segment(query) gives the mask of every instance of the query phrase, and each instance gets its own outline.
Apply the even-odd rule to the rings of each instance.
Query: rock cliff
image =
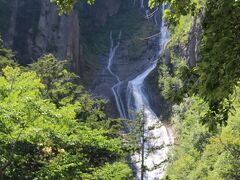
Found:
[[[6,26],[0,27],[0,31],[7,47],[13,49],[20,64],[25,65],[31,63],[44,54],[53,53],[58,59],[68,59],[73,71],[80,75],[83,82],[89,90],[95,96],[108,99],[110,101],[108,110],[110,114],[117,117],[117,113],[113,96],[111,92],[111,86],[117,81],[106,70],[110,45],[109,35],[112,30],[116,44],[117,34],[122,30],[122,37],[120,42],[120,46],[114,58],[113,67],[113,71],[119,75],[120,79],[124,81],[121,92],[126,91],[127,82],[135,77],[137,73],[143,70],[146,66],[155,50],[156,42],[145,38],[159,32],[160,18],[160,14],[153,18],[147,20],[144,17],[146,13],[144,7],[147,7],[147,0],[143,1],[115,0],[97,0],[93,6],[88,5],[82,1],[76,5],[72,13],[68,15],[58,16],[58,11],[56,6],[47,0],[11,0],[0,2],[0,6],[4,6],[6,10],[0,13],[0,22]],[[159,102],[152,104],[158,112]]]
[[[48,53],[52,53],[60,59],[67,59],[72,61],[73,70],[78,73],[80,72],[80,64],[83,51],[81,36],[81,28],[80,13],[86,14],[86,12],[81,12],[81,6],[88,6],[86,5],[77,5],[73,12],[67,16],[58,16],[57,6],[51,4],[49,0],[11,0],[8,2],[0,2],[7,10],[0,12],[1,17],[6,19],[0,21],[6,26],[1,28],[0,31],[7,47],[12,48],[15,52],[20,64],[27,65],[42,55]],[[90,21],[94,22],[92,27],[106,24],[108,16],[111,16],[118,12],[120,4],[120,0],[100,0],[91,8],[87,7],[84,11],[88,11],[91,16],[87,17]]]

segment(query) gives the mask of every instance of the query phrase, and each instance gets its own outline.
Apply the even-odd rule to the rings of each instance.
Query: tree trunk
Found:
[[[1,167],[0,170],[0,180],[1,180],[5,179],[3,177],[3,171]]]
[[[141,180],[145,179],[144,178],[145,170],[144,159],[145,161],[145,121],[144,112],[144,108],[142,111],[142,142],[141,155],[141,159],[142,157],[141,162]]]

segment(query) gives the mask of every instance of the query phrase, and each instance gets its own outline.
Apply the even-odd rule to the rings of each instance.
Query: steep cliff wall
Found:
[[[89,22],[93,22],[88,29],[95,28],[95,26],[103,25],[106,23],[108,16],[111,16],[118,12],[120,4],[120,0],[99,0],[92,8],[86,7],[81,12],[81,6],[88,6],[86,5],[78,5],[72,13],[67,16],[58,16],[58,12],[56,6],[50,3],[49,0],[12,0],[8,1],[1,1],[0,5],[5,10],[0,12],[2,27],[1,25],[0,31],[7,47],[12,48],[16,53],[17,58],[20,64],[28,64],[35,60],[42,55],[48,53],[52,53],[60,59],[67,59],[72,61],[74,71],[79,73],[81,68],[81,58],[83,55],[83,44],[81,38],[81,28],[80,14],[89,14],[92,15],[85,18],[89,18]]]
[[[127,82],[135,77],[137,73],[143,70],[148,64],[151,57],[155,50],[156,43],[151,40],[145,40],[143,39],[159,32],[160,21],[160,16],[148,19],[144,18],[148,0],[143,1],[137,0],[133,1],[127,0],[98,0],[92,7],[83,2],[76,5],[73,12],[66,16],[58,16],[57,7],[49,2],[49,0],[2,0],[0,4],[8,9],[4,12],[0,12],[0,21],[5,23],[5,27],[0,27],[0,31],[7,47],[11,48],[16,52],[16,56],[20,64],[25,65],[30,63],[46,53],[53,53],[58,59],[68,59],[72,68],[81,78],[86,87],[96,96],[110,100],[108,111],[118,117],[115,107],[115,102],[111,91],[111,87],[115,82],[115,78],[110,75],[106,69],[109,54],[110,42],[109,35],[112,30],[113,37],[116,41],[119,31],[122,31],[121,45],[116,53],[113,65],[113,69],[125,83],[123,86],[123,95],[126,88]],[[158,111],[159,103],[154,103],[156,112]]]
[[[78,14],[76,10],[67,17],[65,16],[58,17],[57,13],[57,9],[54,5],[50,4],[49,0],[13,0],[10,7],[11,13],[8,18],[10,23],[8,28],[5,32],[1,29],[6,46],[13,49],[15,52],[19,63],[24,65],[30,63],[35,60],[42,55],[48,53],[52,53],[56,55],[60,59],[66,58],[74,60],[74,68],[79,63],[80,57],[80,30]]]
[[[117,75],[122,83],[118,90],[126,109],[127,99],[126,94],[128,82],[136,77],[141,72],[147,67],[148,67],[151,59],[155,54],[158,47],[158,42],[152,39],[144,39],[150,36],[159,32],[160,18],[158,24],[155,24],[154,19],[152,18],[148,20],[144,18],[145,14],[145,10],[139,6],[135,6],[130,0],[128,4],[121,4],[120,12],[111,18],[109,20],[104,28],[100,31],[92,31],[92,34],[86,37],[92,37],[87,40],[92,44],[93,51],[97,52],[101,52],[101,55],[97,57],[99,65],[98,68],[97,77],[94,81],[92,90],[95,95],[96,93],[99,97],[108,99],[110,101],[108,109],[114,117],[119,117],[116,107],[115,100],[111,89],[116,83],[116,77],[111,74],[107,68],[108,64],[110,47],[111,47],[110,38],[110,31],[113,35],[114,47],[118,42],[121,42],[112,60],[111,68],[113,73]],[[122,35],[120,41],[118,39],[118,37],[120,30]]]
[[[162,106],[164,110],[161,114],[167,118],[171,118],[172,104],[176,101],[178,102],[181,97],[179,90],[187,80],[184,82],[182,78],[183,69],[187,67],[194,67],[199,59],[198,53],[201,43],[202,30],[201,23],[202,17],[203,15],[202,13],[195,17],[193,17],[190,15],[180,17],[180,21],[176,26],[172,26],[169,28],[170,40],[164,52],[162,57],[159,62],[158,67],[149,77],[149,82],[151,87],[155,87],[155,97],[158,97],[152,99],[151,103],[156,104],[158,108]],[[158,105],[158,101],[164,102],[166,98],[168,103]],[[158,86],[155,85],[158,84]],[[161,94],[161,96],[158,95]]]

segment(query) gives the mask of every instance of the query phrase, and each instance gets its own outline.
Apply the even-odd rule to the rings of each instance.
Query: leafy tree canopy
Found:
[[[66,14],[72,11],[73,9],[74,4],[78,1],[76,0],[50,0],[50,2],[54,3],[58,6],[59,10],[59,14],[62,15],[62,14]],[[88,4],[92,4],[96,1],[94,0],[85,0]]]
[[[3,70],[3,74],[0,78],[0,154],[0,171],[4,177],[13,178],[47,178],[80,177],[87,173],[91,173],[102,166],[107,162],[111,162],[115,161],[123,156],[123,151],[121,148],[121,140],[118,138],[108,138],[108,130],[102,129],[94,129],[90,128],[85,124],[80,123],[76,117],[76,111],[82,108],[81,104],[77,102],[73,104],[69,104],[58,107],[48,99],[42,97],[41,91],[46,88],[41,82],[36,73],[32,71],[23,72],[18,68],[7,67]],[[122,168],[126,169],[126,166],[116,166]]]
[[[165,179],[191,179],[189,180],[198,179],[218,179],[222,180],[227,179],[240,179],[240,167],[239,163],[240,157],[240,135],[239,137],[240,129],[240,111],[239,106],[240,100],[239,98],[240,92],[238,87],[234,95],[236,98],[233,103],[236,108],[233,113],[229,113],[229,121],[227,126],[222,128],[218,128],[217,132],[213,133],[209,132],[207,128],[200,123],[202,114],[207,113],[208,109],[208,105],[204,101],[204,100],[198,97],[185,98],[181,104],[174,107],[174,120],[177,132],[177,144],[174,150],[174,154],[171,158]]]
[[[29,65],[29,68],[37,73],[45,87],[41,92],[44,98],[49,99],[58,107],[60,107],[69,104],[73,104],[77,102],[83,107],[76,110],[77,116],[81,122],[87,122],[87,125],[93,127],[106,127],[108,130],[111,126],[109,125],[118,124],[118,120],[108,119],[104,113],[105,101],[100,99],[93,99],[87,92],[82,85],[79,77],[73,73],[69,72],[68,67],[67,61],[60,61],[56,59],[53,55],[49,54],[44,56],[40,58],[34,63]]]
[[[199,50],[197,53],[199,58],[194,67],[184,66],[180,67],[178,62],[174,60],[178,55],[171,54],[171,58],[173,62],[173,70],[177,69],[173,74],[168,77],[161,77],[161,84],[165,84],[165,87],[170,87],[168,89],[164,89],[163,93],[167,95],[169,99],[175,102],[181,102],[183,97],[187,95],[190,96],[197,95],[204,99],[209,106],[209,110],[201,120],[203,124],[207,124],[210,130],[216,130],[217,124],[226,125],[228,118],[228,112],[233,110],[231,94],[233,94],[239,82],[240,75],[239,72],[239,54],[240,48],[239,44],[240,10],[240,2],[233,0],[226,1],[224,0],[208,0],[204,7],[204,14],[200,22],[202,31],[201,43],[199,46]],[[174,50],[174,46],[179,46],[175,48],[181,49],[181,46],[187,47],[189,44],[183,42],[183,37],[184,29],[180,26],[187,25],[188,17],[192,14],[188,11],[188,15],[180,14],[179,20],[171,32],[171,41],[168,46],[169,48]],[[192,1],[197,6],[201,7],[201,1]],[[199,19],[199,13],[195,14],[195,19]],[[182,1],[171,1],[171,3],[179,3]],[[188,33],[191,28],[187,28]],[[187,43],[191,43],[189,39]],[[168,93],[172,91],[174,93]],[[174,89],[173,91],[169,89]]]
[[[107,118],[103,110],[105,103],[100,100],[94,100],[84,89],[79,80],[79,77],[68,71],[67,65],[66,61],[59,61],[52,55],[45,55],[27,68],[19,67],[11,60],[13,56],[11,51],[3,47],[2,41],[0,41],[0,117],[0,179],[50,179],[75,178],[91,179],[102,176],[102,171],[107,179],[132,179],[132,171],[126,163],[124,159],[126,155],[126,149],[123,145],[119,132],[122,128],[121,121]]]
[[[203,32],[202,41],[199,53],[200,57],[199,61],[194,68],[185,68],[182,72],[182,79],[186,82],[181,91],[190,95],[197,94],[203,98],[209,105],[210,109],[202,123],[209,124],[211,130],[218,124],[225,125],[228,118],[228,113],[232,108],[232,101],[230,97],[234,92],[239,82],[240,77],[239,68],[239,64],[240,58],[239,54],[240,50],[239,42],[240,34],[239,30],[240,26],[240,2],[233,0],[226,1],[224,0],[219,0],[215,1],[207,1],[206,10],[202,24]]]
[[[185,16],[189,14],[194,15],[198,13],[201,9],[202,5],[203,7],[204,1],[202,0],[149,0],[149,7],[152,8],[160,6],[163,3],[167,4],[167,2],[170,6],[170,8],[166,10],[165,11],[165,17],[167,21],[170,25],[177,25],[181,16]]]
[[[7,66],[16,66],[17,64],[12,60],[14,57],[14,56],[11,50],[4,47],[3,40],[1,39],[1,35],[0,38],[0,72],[1,74],[1,69]]]

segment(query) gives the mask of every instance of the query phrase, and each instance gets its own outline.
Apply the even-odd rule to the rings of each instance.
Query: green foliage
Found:
[[[93,174],[94,175],[86,175],[86,177],[83,176],[83,179],[88,179],[97,180],[101,179],[108,180],[132,180],[134,179],[133,176],[132,172],[126,163],[122,162],[116,162],[118,163],[108,164],[107,164],[101,168],[96,170]]]
[[[205,13],[202,24],[203,33],[199,56],[200,58],[195,67],[182,67],[180,75],[173,75],[173,78],[165,77],[165,83],[159,83],[161,84],[166,84],[163,93],[166,97],[167,92],[173,88],[169,85],[181,78],[182,84],[171,99],[179,103],[185,95],[191,96],[196,94],[202,98],[208,103],[209,109],[208,113],[201,120],[203,124],[207,124],[210,130],[215,131],[218,124],[223,125],[227,125],[228,116],[228,112],[233,109],[232,101],[229,96],[234,92],[235,87],[238,83],[240,75],[239,72],[239,44],[238,40],[240,36],[238,29],[239,25],[240,11],[240,3],[234,0],[228,1],[221,0],[215,1],[211,0],[206,3]],[[189,14],[179,13],[178,23],[171,27],[171,41],[169,45],[169,49],[185,46],[188,38],[188,33],[190,29],[191,20],[190,12],[187,13]],[[200,10],[203,4],[201,1],[196,1],[195,4]],[[160,81],[164,81],[164,77]],[[181,7],[179,3],[179,8]]]
[[[49,99],[58,107],[64,106],[70,104],[79,103],[82,108],[76,109],[77,116],[81,122],[87,122],[87,125],[94,128],[99,127],[103,127],[110,128],[111,125],[116,123],[116,120],[107,119],[105,113],[103,112],[105,104],[105,101],[101,100],[93,100],[90,95],[89,95],[81,84],[80,78],[73,73],[69,72],[67,68],[67,61],[58,61],[54,56],[50,54],[51,55],[46,55],[42,57],[36,62],[29,65],[31,70],[36,72],[40,78],[42,83],[44,84],[46,88],[42,89],[41,92],[44,98]]]
[[[179,14],[178,24],[170,24],[169,29],[170,36],[170,40],[167,46],[168,53],[163,56],[159,65],[159,78],[158,85],[160,89],[161,93],[164,98],[172,103],[180,103],[184,97],[184,93],[182,90],[187,81],[187,77],[185,80],[186,73],[185,75],[185,69],[188,69],[186,56],[183,49],[188,45],[189,41],[189,33],[191,29],[192,25],[193,17],[189,14],[184,15]],[[169,58],[171,60],[167,63],[163,61]]]
[[[53,55],[49,54],[42,57],[36,62],[32,64],[30,64],[30,69],[36,72],[42,81],[42,82],[46,87],[42,93],[47,98],[52,99],[53,102],[58,106],[64,105],[69,103],[73,103],[77,98],[77,96],[82,94],[84,90],[82,86],[81,86],[75,83],[79,81],[79,77],[78,77],[73,73],[69,72],[67,68],[67,61],[58,61]]]
[[[78,0],[50,0],[51,3],[55,3],[58,7],[59,9],[59,13],[60,15],[65,14],[66,14],[70,13],[73,9],[74,5],[77,1]],[[95,0],[86,0],[88,4],[93,4]]]
[[[169,64],[168,65],[168,66],[163,63],[162,62],[159,66],[159,87],[161,91],[162,96],[167,100],[171,102],[181,101],[182,99],[182,94],[179,94],[179,92],[183,85],[182,78],[181,80],[182,73],[182,69],[183,69],[187,66],[185,60],[185,59],[177,57],[173,50],[170,50],[171,63]]]
[[[8,67],[3,70],[3,76],[0,76],[0,150],[1,153],[0,158],[1,164],[0,169],[4,176],[10,178],[36,178],[45,179],[69,177],[75,178],[87,173],[92,173],[95,168],[99,168],[106,163],[110,161],[112,162],[122,157],[123,152],[120,138],[112,138],[108,137],[109,130],[101,128],[97,129],[88,128],[85,123],[80,123],[76,117],[76,111],[82,108],[81,103],[68,104],[64,105],[59,108],[48,99],[43,99],[41,91],[46,88],[41,82],[36,73],[32,71],[23,72],[18,68],[15,69]]]
[[[1,38],[1,35],[0,37],[0,75],[2,70],[2,69],[7,66],[14,66],[18,65],[13,61],[14,56],[11,50],[5,48],[3,42]]]
[[[211,180],[220,179],[239,179],[240,159],[240,136],[239,116],[240,118],[239,100],[240,94],[239,87],[239,44],[238,40],[239,34],[239,24],[240,10],[240,5],[238,1],[211,0],[206,2],[205,14],[202,22],[203,34],[199,55],[200,58],[195,67],[192,68],[185,65],[180,68],[173,67],[175,66],[180,67],[175,59],[181,60],[182,53],[175,49],[187,45],[188,33],[190,23],[186,21],[190,15],[184,16],[180,16],[177,23],[171,26],[171,41],[167,48],[170,49],[171,64],[167,66],[161,64],[159,70],[161,75],[159,82],[163,95],[171,101],[181,103],[174,106],[173,118],[177,133],[176,145],[173,151],[174,155],[171,158],[165,179],[190,179],[188,180],[201,179]],[[176,79],[180,81],[180,85],[177,91],[169,93],[174,89],[172,85]]]
[[[179,93],[182,94],[186,94],[190,95],[197,94],[207,102],[210,108],[206,116],[202,119],[202,123],[207,124],[210,130],[216,130],[217,124],[226,125],[228,118],[228,113],[233,108],[230,96],[234,91],[235,87],[238,83],[240,75],[238,70],[239,52],[238,38],[240,35],[237,28],[240,25],[238,20],[240,16],[240,3],[237,1],[227,1],[220,0],[216,1],[208,1],[206,7],[206,12],[203,21],[203,35],[202,42],[199,54],[201,58],[194,68],[183,68],[181,79],[185,82]]]
[[[175,26],[170,26],[170,32],[171,40],[168,46],[173,46],[179,44],[184,45],[188,43],[189,33],[190,30],[192,25],[193,17],[191,15],[188,15],[184,16],[180,16],[179,21],[179,23]]]
[[[186,16],[190,14],[193,16],[196,14],[198,14],[204,4],[204,0],[149,0],[149,7],[152,8],[160,6],[163,3],[169,3],[171,8],[166,10],[164,15],[167,22],[171,25],[175,26],[179,23],[180,19],[182,16]]]
[[[101,175],[101,171],[105,172],[105,178],[115,177],[120,179],[133,177],[131,171],[127,164],[119,162],[125,157],[125,147],[123,150],[122,141],[118,133],[122,128],[121,121],[112,119],[107,119],[103,111],[105,103],[100,100],[93,100],[79,83],[79,77],[67,70],[66,61],[57,61],[53,55],[45,55],[36,62],[30,65],[30,70],[26,68],[23,69],[7,67],[3,69],[3,73],[0,77],[0,165],[0,177],[15,179],[23,178],[32,179],[74,178],[85,177],[96,177]],[[3,48],[1,40],[0,48],[1,60],[6,60],[7,64],[1,67],[11,64],[12,52]],[[114,163],[113,167],[105,163]]]
[[[240,75],[239,72],[239,53],[240,49],[238,40],[240,36],[239,31],[240,24],[239,20],[240,16],[240,3],[234,0],[226,1],[219,0],[217,1],[208,1],[206,8],[206,13],[203,24],[204,31],[203,36],[203,41],[200,52],[201,56],[201,61],[197,65],[193,72],[197,77],[199,79],[199,83],[194,86],[196,92],[200,95],[207,101],[208,101],[212,111],[218,114],[224,113],[223,117],[219,119],[219,123],[225,123],[227,120],[227,113],[229,108],[224,101],[229,99],[229,95],[231,95],[234,91],[235,87],[238,83]],[[217,109],[222,109],[219,113]]]
[[[240,116],[240,100],[239,98],[240,92],[238,87],[237,93],[232,96],[236,97],[233,103],[236,108],[234,113],[229,113],[229,122],[227,126],[223,128],[218,128],[217,132],[213,134],[208,132],[208,129],[200,124],[201,117],[205,115],[208,111],[208,105],[203,101],[205,100],[196,97],[185,99],[181,105],[175,107],[174,119],[176,126],[178,136],[177,143],[180,143],[175,148],[173,157],[168,169],[166,179],[187,179],[191,180],[198,179],[240,179],[240,167],[239,163],[240,151],[239,152],[240,144],[240,128],[239,124]]]

